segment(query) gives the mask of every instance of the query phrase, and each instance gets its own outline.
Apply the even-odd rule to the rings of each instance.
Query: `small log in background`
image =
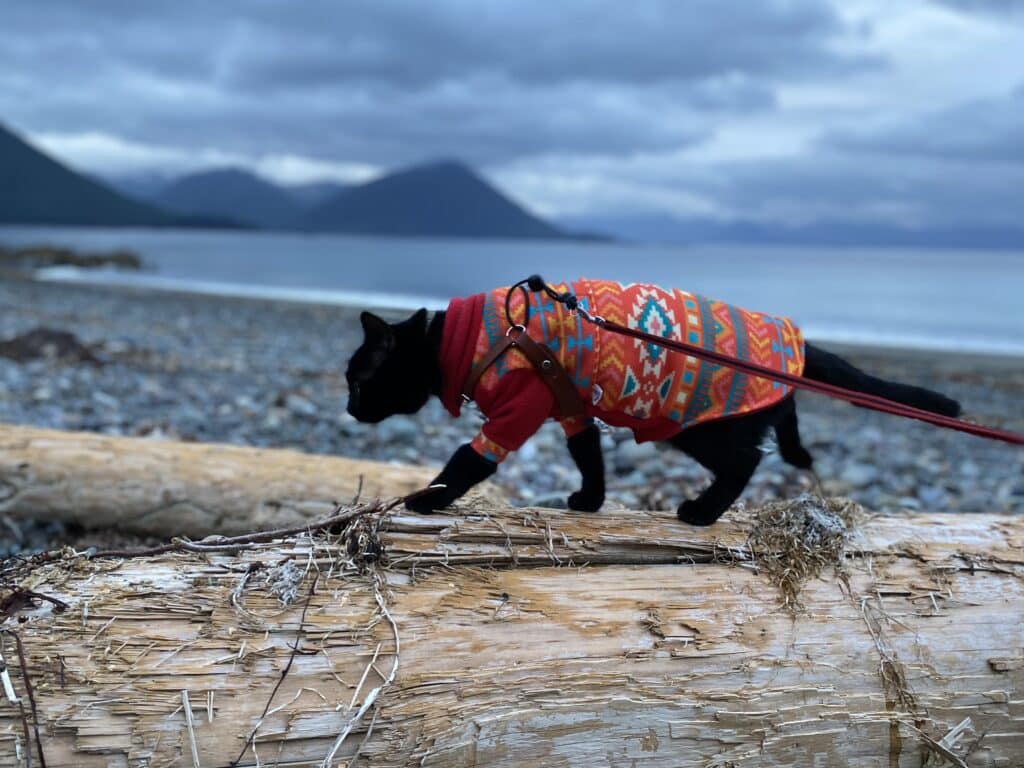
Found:
[[[33,727],[37,723],[47,766],[318,766],[334,753],[332,765],[423,766],[1017,766],[1024,762],[1024,521],[1016,517],[913,514],[892,517],[858,515],[845,531],[841,560],[801,586],[800,607],[782,605],[771,552],[757,551],[748,534],[773,517],[733,511],[728,521],[704,530],[682,526],[667,512],[577,513],[507,508],[477,501],[452,514],[423,517],[363,506],[339,536],[318,532],[217,551],[177,551],[137,558],[63,556],[49,562],[7,564],[8,584],[58,600],[8,606],[0,646],[20,707],[0,698],[0,767],[40,764]],[[34,689],[35,716],[26,696],[26,674]],[[25,649],[23,666],[12,631]]]
[[[109,528],[157,536],[229,534],[294,524],[328,514],[337,503],[351,501],[358,492],[365,498],[405,494],[425,485],[438,470],[274,449],[129,438],[5,425],[0,426],[0,512],[16,519],[58,520],[88,528]],[[481,492],[493,500],[501,497],[496,488],[486,485]]]

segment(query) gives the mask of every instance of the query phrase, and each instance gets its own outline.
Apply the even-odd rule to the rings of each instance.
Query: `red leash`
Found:
[[[934,413],[878,396],[859,392],[835,385],[776,370],[682,341],[658,336],[625,326],[591,314],[578,304],[576,297],[570,293],[560,294],[551,289],[539,276],[534,275],[522,283],[528,283],[531,290],[544,292],[600,328],[735,369],[754,376],[788,384],[794,387],[841,399],[857,405],[882,412],[914,419],[961,432],[1016,445],[1024,445],[1024,434],[980,425],[956,418]]]
[[[607,330],[697,357],[756,376],[785,383],[795,387],[842,399],[857,405],[883,412],[915,419],[943,427],[1016,445],[1024,445],[1024,434],[984,426],[899,403],[879,396],[858,392],[834,385],[775,370],[684,342],[657,336],[593,316],[592,322]]]

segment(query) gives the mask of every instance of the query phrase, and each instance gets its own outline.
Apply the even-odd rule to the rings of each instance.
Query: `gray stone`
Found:
[[[537,498],[532,501],[532,506],[554,509],[567,509],[567,494],[565,495],[547,495]]]
[[[254,399],[248,395],[240,395],[235,400],[235,406],[240,410],[249,414],[256,413],[259,409]]]
[[[625,486],[646,487],[650,483],[648,476],[643,472],[639,470],[635,470],[620,479],[621,484]]]
[[[415,440],[420,435],[420,427],[417,421],[410,417],[405,415],[396,415],[381,423],[377,428],[388,439],[395,442],[401,443]]]
[[[926,485],[918,488],[917,495],[925,509],[933,511],[939,510],[948,506],[947,494],[945,490],[939,487],[931,485]]]
[[[626,491],[619,494],[620,502],[627,508],[636,509],[641,506],[638,495],[630,491]]]
[[[615,450],[614,459],[614,464],[617,471],[626,471],[656,460],[658,456],[658,451],[655,443],[637,443],[631,440],[620,443]]]
[[[858,462],[850,462],[843,466],[838,479],[848,485],[857,488],[863,487],[874,483],[878,478],[878,472],[873,466]]]
[[[289,393],[285,399],[285,406],[293,413],[301,416],[310,417],[316,416],[317,408],[315,404],[307,398],[301,395],[294,393]]]
[[[870,444],[882,442],[885,440],[882,430],[875,426],[866,426],[858,430],[857,439],[865,443]]]
[[[538,441],[535,439],[530,439],[518,449],[517,453],[520,460],[526,462],[534,461],[538,457],[539,451]]]

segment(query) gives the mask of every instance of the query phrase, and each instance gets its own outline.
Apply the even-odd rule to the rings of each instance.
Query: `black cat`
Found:
[[[394,414],[411,414],[419,410],[432,395],[441,396],[444,383],[440,359],[446,312],[437,312],[430,321],[424,308],[402,322],[391,324],[366,311],[360,316],[366,339],[350,360],[346,374],[350,392],[348,412],[361,422],[376,423]],[[791,465],[809,470],[814,460],[800,442],[794,398],[791,393],[773,406],[749,414],[700,423],[683,430],[667,441],[714,473],[714,480],[697,498],[684,501],[677,509],[679,520],[702,527],[714,523],[741,494],[760,461],[762,440],[770,428],[775,432],[781,457]],[[805,377],[876,395],[940,414],[955,416],[961,411],[958,403],[946,396],[920,387],[885,381],[867,374],[837,356],[811,344],[805,344]],[[409,502],[409,509],[424,513],[443,508],[495,472],[497,465],[465,443],[454,454],[433,483],[446,486]],[[569,508],[594,512],[604,503],[605,478],[598,426],[592,422],[567,440],[568,450],[582,476],[582,487],[568,497]]]

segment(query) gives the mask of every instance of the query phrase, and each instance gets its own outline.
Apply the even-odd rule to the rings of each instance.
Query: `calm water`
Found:
[[[233,295],[253,295],[325,302],[442,307],[449,296],[470,294],[539,272],[551,282],[585,276],[679,287],[754,309],[794,317],[811,338],[874,344],[1024,354],[1024,252],[728,246],[651,246],[563,242],[364,238],[344,236],[190,231],[0,227],[0,245],[59,244],[85,250],[128,248],[139,253],[154,270],[141,274],[54,270],[51,279],[128,283]]]

